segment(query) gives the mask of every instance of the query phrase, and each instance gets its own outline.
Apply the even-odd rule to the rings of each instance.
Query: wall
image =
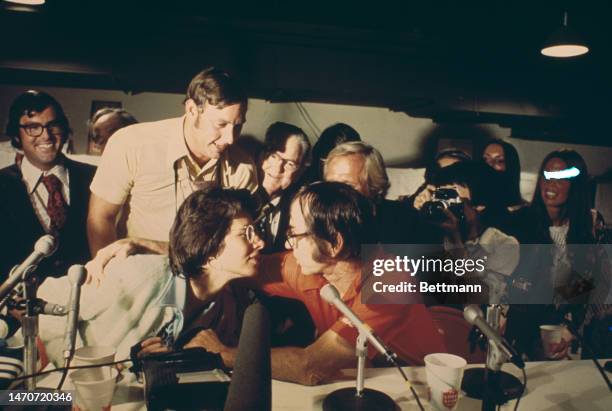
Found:
[[[363,139],[372,144],[380,150],[387,164],[394,167],[420,166],[429,141],[438,137],[455,138],[466,138],[488,136],[506,139],[516,147],[521,159],[523,171],[537,172],[542,158],[549,152],[561,146],[575,149],[584,155],[592,175],[601,175],[609,169],[612,156],[612,148],[539,142],[509,138],[510,130],[493,125],[472,126],[436,125],[430,119],[413,118],[403,113],[393,112],[385,108],[366,107],[311,103],[301,103],[312,121],[307,121],[295,103],[272,103],[262,100],[252,99],[243,133],[262,138],[267,126],[274,121],[286,121],[302,127],[313,141],[321,130],[336,122],[345,122],[353,126],[361,134]],[[86,149],[86,122],[89,115],[92,100],[122,101],[124,108],[134,114],[139,121],[148,121],[181,115],[183,96],[178,94],[148,93],[129,95],[118,91],[60,88],[42,88],[58,99],[65,109],[74,130],[75,151],[83,154]],[[31,87],[0,85],[0,130],[4,131],[10,104],[16,95]]]

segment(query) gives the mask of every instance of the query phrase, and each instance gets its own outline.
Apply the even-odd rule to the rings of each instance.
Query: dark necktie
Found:
[[[67,218],[67,205],[64,199],[62,191],[63,185],[57,176],[50,174],[42,178],[42,182],[49,194],[46,210],[50,220],[50,231],[52,234],[56,234],[61,230],[65,223]]]

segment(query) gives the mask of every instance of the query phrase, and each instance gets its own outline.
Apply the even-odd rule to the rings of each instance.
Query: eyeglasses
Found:
[[[292,231],[288,230],[286,234],[286,241],[288,245],[292,248],[295,248],[297,244],[297,239],[308,236],[312,233],[308,232],[298,233],[293,233]]]
[[[287,171],[292,172],[298,169],[298,165],[295,161],[282,158],[279,154],[274,152],[275,153],[270,154],[269,158],[276,162],[281,162],[281,167],[285,169]]]
[[[242,234],[244,235],[248,242],[253,243],[257,240],[256,239],[261,237],[259,232],[257,229],[254,225],[249,225],[245,226],[244,231]]]
[[[63,135],[67,129],[62,125],[61,125],[56,122],[50,122],[45,125],[38,123],[32,123],[18,126],[24,130],[26,134],[32,137],[38,137],[42,134],[44,129],[47,129],[48,133],[54,135]]]

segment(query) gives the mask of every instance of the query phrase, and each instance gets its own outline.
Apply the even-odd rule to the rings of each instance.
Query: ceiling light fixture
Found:
[[[541,51],[542,54],[549,57],[562,58],[566,58],[573,57],[585,54],[589,52],[589,49],[581,38],[567,28],[567,12],[564,11],[563,26],[550,35]]]
[[[36,6],[41,5],[45,3],[45,0],[4,0],[5,2],[10,3],[22,5],[32,6]]]

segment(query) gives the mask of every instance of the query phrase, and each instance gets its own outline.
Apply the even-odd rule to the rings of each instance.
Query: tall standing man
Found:
[[[154,122],[136,124],[117,131],[107,145],[91,187],[92,196],[88,213],[87,229],[92,255],[117,239],[116,222],[118,214],[124,203],[129,202],[130,211],[127,221],[127,238],[137,238],[139,244],[149,244],[151,248],[167,248],[169,231],[177,209],[188,195],[197,189],[207,185],[247,189],[254,193],[257,188],[257,178],[255,166],[252,159],[233,145],[246,119],[247,99],[245,92],[236,79],[216,68],[208,68],[195,76],[190,83],[184,103],[185,116]]]

